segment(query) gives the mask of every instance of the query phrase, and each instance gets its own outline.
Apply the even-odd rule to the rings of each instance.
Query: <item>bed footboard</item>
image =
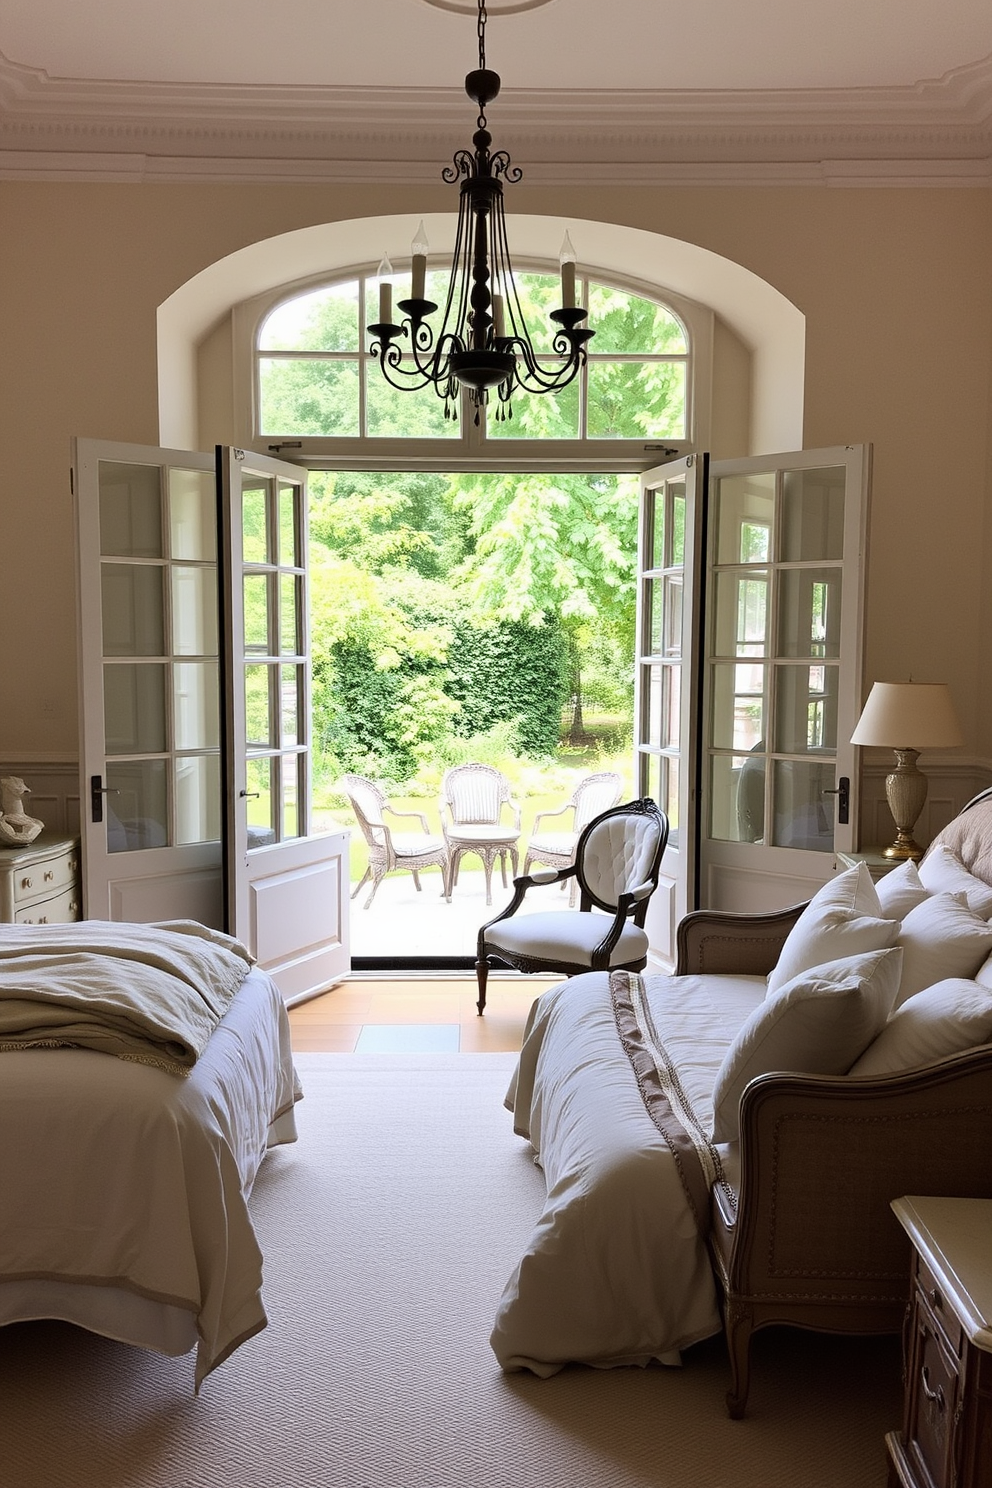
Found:
[[[715,1194],[710,1248],[724,1296],[724,1316],[732,1379],[726,1402],[733,1418],[744,1414],[749,1387],[749,1346],[754,1330],[777,1323],[837,1333],[879,1333],[900,1330],[909,1294],[910,1243],[889,1208],[891,1200],[907,1193],[992,1198],[992,1044],[915,1071],[876,1079],[769,1074],[752,1081],[741,1101],[741,1177],[735,1197]]]

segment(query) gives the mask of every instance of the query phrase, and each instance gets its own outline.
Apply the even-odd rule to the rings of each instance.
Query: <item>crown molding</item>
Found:
[[[933,79],[898,87],[794,91],[704,90],[555,91],[504,90],[492,125],[499,145],[524,163],[530,184],[730,184],[992,186],[992,56]],[[201,85],[63,79],[0,57],[0,179],[139,181],[437,184],[441,167],[467,139],[473,122],[462,89]]]

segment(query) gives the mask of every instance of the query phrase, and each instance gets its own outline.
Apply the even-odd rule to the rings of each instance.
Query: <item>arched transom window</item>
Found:
[[[558,394],[515,395],[507,419],[495,403],[478,429],[472,428],[475,413],[464,403],[460,416],[446,417],[444,403],[430,387],[415,392],[392,389],[368,349],[367,323],[375,319],[378,278],[372,270],[297,290],[261,311],[254,341],[254,435],[276,446],[300,440],[303,453],[373,441],[467,441],[560,441],[589,448],[659,440],[678,446],[692,438],[692,348],[686,317],[658,299],[585,276],[576,286],[594,333],[586,365],[572,384]],[[518,286],[537,352],[553,359],[551,311],[561,299],[558,274],[529,270],[517,274]],[[447,288],[447,271],[429,274],[426,296],[443,305]],[[396,302],[410,295],[409,278],[398,272],[393,279]]]

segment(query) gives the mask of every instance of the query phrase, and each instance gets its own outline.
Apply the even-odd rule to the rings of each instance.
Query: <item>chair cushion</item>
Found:
[[[851,1075],[877,1076],[921,1066],[992,1040],[992,988],[962,978],[948,978],[915,994],[894,1011],[883,1028],[850,1070]]]
[[[577,841],[577,834],[573,832],[565,832],[557,833],[547,832],[530,838],[527,849],[532,856],[547,853],[562,857],[571,857],[574,853]]]
[[[444,853],[445,845],[443,838],[420,833],[410,833],[394,834],[392,840],[394,852],[397,859],[412,856],[420,856],[430,853]]]
[[[448,827],[446,835],[451,846],[456,847],[477,843],[492,845],[504,844],[511,845],[516,843],[520,834],[515,828],[504,826],[481,823]]]
[[[606,914],[564,911],[516,915],[495,924],[486,931],[486,945],[498,951],[500,947],[516,954],[557,963],[591,965],[592,953],[604,938],[612,922]],[[611,957],[610,965],[622,965],[646,957],[649,939],[645,931],[628,922],[624,927]]]
[[[718,1070],[713,1098],[714,1110],[713,1141],[731,1142],[739,1139],[739,1107],[745,1087],[759,1075],[774,1072],[844,1075],[885,1024],[899,984],[902,954],[897,947],[845,958],[804,971],[765,998],[744,1022]]]
[[[775,967],[768,977],[768,993],[773,993],[805,970],[846,957],[888,948],[895,940],[899,929],[898,922],[882,917],[879,899],[866,864],[860,863],[828,880],[815,894],[789,933]]]

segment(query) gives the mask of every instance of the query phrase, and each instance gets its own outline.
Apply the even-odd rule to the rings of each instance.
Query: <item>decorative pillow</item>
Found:
[[[975,980],[980,984],[986,987],[992,988],[992,953],[991,955],[984,961],[975,974]]]
[[[922,882],[916,863],[911,860],[906,860],[876,882],[875,886],[883,918],[901,920],[914,908],[928,897],[930,892]]]
[[[807,970],[767,996],[749,1016],[721,1064],[714,1089],[713,1141],[736,1141],[739,1136],[739,1106],[744,1089],[756,1076],[774,1071],[843,1075],[885,1025],[899,982],[903,954],[897,947],[842,959]]]
[[[899,928],[897,943],[904,951],[902,977],[897,998],[898,1006],[918,992],[948,977],[973,979],[992,949],[992,925],[967,906],[963,895],[942,893],[932,895],[908,914]]]
[[[945,846],[939,845],[931,848],[919,864],[919,873],[922,884],[930,894],[945,892],[957,894],[964,893],[968,906],[986,920],[992,917],[992,888],[969,871],[955,854]]]
[[[810,901],[789,933],[775,967],[768,976],[767,985],[769,996],[804,970],[847,957],[891,947],[898,933],[898,923],[882,917],[878,894],[865,863],[859,864],[839,874],[822,886]]]
[[[912,996],[892,1013],[887,1023],[850,1070],[851,1075],[881,1075],[921,1066],[992,1040],[992,988],[963,978],[948,978]]]

